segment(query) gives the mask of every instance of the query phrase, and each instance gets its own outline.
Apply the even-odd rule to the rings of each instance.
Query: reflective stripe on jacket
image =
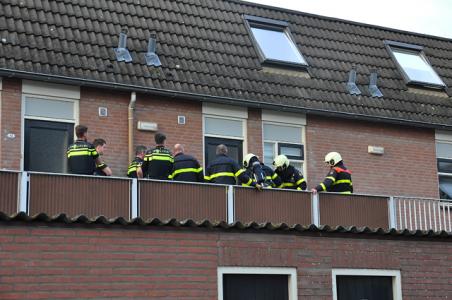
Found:
[[[174,159],[170,151],[162,146],[158,146],[155,148],[147,151],[142,166],[143,176],[146,178],[168,180],[168,176],[172,173]]]
[[[353,193],[353,185],[352,183],[351,172],[341,163],[332,168],[323,181],[323,182],[318,185],[315,189],[320,192],[322,191],[342,193],[343,194],[349,194]]]
[[[174,161],[172,173],[169,175],[169,179],[172,179],[176,181],[199,182],[204,182],[203,170],[198,161],[192,156],[180,153],[174,157]]]

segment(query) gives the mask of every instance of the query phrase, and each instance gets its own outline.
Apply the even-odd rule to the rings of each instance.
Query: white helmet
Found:
[[[273,164],[276,168],[278,168],[280,167],[284,169],[288,167],[290,163],[288,157],[284,155],[279,155],[274,159]]]
[[[325,163],[331,166],[334,166],[339,163],[342,159],[341,155],[337,152],[329,152],[325,157]]]
[[[244,157],[243,162],[243,166],[246,168],[250,166],[250,160],[254,157],[258,157],[252,153],[249,153]]]

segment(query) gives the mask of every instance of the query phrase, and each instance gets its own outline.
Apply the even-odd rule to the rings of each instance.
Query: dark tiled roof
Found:
[[[175,0],[110,0],[90,1],[86,0],[32,1],[11,0],[0,2],[0,75],[36,78],[37,74],[49,80],[65,80],[69,78],[84,80],[84,84],[117,84],[125,88],[162,93],[177,92],[178,96],[215,101],[246,103],[255,106],[277,106],[316,113],[337,113],[351,117],[366,118],[378,118],[389,121],[452,126],[452,98],[408,92],[405,84],[382,41],[390,40],[423,46],[428,59],[447,86],[452,86],[452,40],[362,24],[232,0]],[[298,46],[309,64],[310,78],[269,73],[262,70],[256,50],[244,25],[242,14],[287,21]],[[123,28],[128,28],[128,46],[133,58],[133,63],[116,62],[113,48],[117,47],[119,34]],[[157,35],[157,51],[163,65],[160,69],[145,65],[144,54],[147,48],[147,40],[152,32]],[[357,82],[364,95],[354,96],[348,94],[345,83],[352,65],[356,65],[358,73]],[[371,69],[377,69],[379,76],[378,84],[384,98],[370,98],[367,87]]]
[[[211,222],[207,220],[198,222],[191,220],[187,220],[179,221],[175,219],[161,220],[156,218],[147,220],[136,218],[129,221],[121,217],[112,219],[108,219],[103,216],[99,216],[91,219],[83,215],[72,218],[67,217],[65,214],[56,215],[51,217],[43,213],[32,216],[29,216],[23,212],[9,216],[0,211],[0,222],[6,222],[10,223],[17,222],[29,224],[37,223],[60,224],[74,225],[79,224],[95,226],[98,225],[113,225],[129,227],[173,227],[196,228],[215,230],[239,231],[248,232],[265,232],[272,231],[276,232],[303,233],[347,234],[368,235],[373,236],[437,238],[448,239],[452,238],[452,234],[445,231],[424,231],[418,230],[414,231],[404,230],[398,230],[371,229],[367,227],[357,227],[353,226],[349,227],[337,226],[338,227],[322,226],[318,227],[314,225],[297,225],[289,226],[284,223],[279,224],[267,223],[259,223],[253,222],[244,224],[240,222],[229,224],[225,222]]]

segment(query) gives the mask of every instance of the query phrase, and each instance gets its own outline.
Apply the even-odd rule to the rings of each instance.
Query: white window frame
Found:
[[[392,281],[393,299],[396,300],[402,300],[401,275],[400,270],[392,270],[370,269],[332,269],[332,284],[333,300],[337,300],[337,285],[336,276],[383,276],[392,277]]]
[[[438,143],[448,144],[452,146],[452,132],[444,131],[436,131],[435,134],[435,147],[437,142]],[[440,176],[445,177],[452,177],[452,173],[439,172],[439,170],[437,170],[438,178],[438,191],[439,189],[439,178]],[[452,160],[452,155],[451,153],[451,157],[440,157],[436,152],[436,162],[438,162],[438,159],[443,159]],[[441,199],[445,201],[451,201],[446,199]]]
[[[241,107],[218,104],[210,103],[203,103],[202,110],[202,132],[203,158],[204,164],[206,160],[205,153],[205,137],[222,138],[227,139],[240,140],[243,142],[242,146],[243,150],[242,157],[246,156],[247,150],[247,131],[248,109],[247,107]],[[240,121],[242,122],[242,137],[221,135],[210,134],[206,134],[206,125],[205,118],[210,118],[223,119],[227,120]]]
[[[22,85],[21,110],[21,150],[20,169],[24,171],[25,131],[25,120],[35,120],[59,122],[77,124],[79,124],[80,112],[79,114],[80,96],[80,87],[42,82],[23,80]],[[74,106],[74,119],[65,119],[34,116],[25,116],[25,105],[27,97],[48,100],[72,102]]]
[[[218,300],[223,300],[223,274],[244,274],[277,275],[288,275],[288,290],[289,300],[294,300],[298,299],[297,290],[297,273],[296,268],[265,267],[218,267],[217,271],[218,287]]]
[[[262,149],[264,154],[265,149],[264,145],[266,141],[267,142],[275,143],[274,147],[274,153],[278,154],[278,143],[287,144],[302,145],[303,147],[304,160],[294,160],[290,159],[290,161],[298,162],[303,163],[303,170],[300,170],[305,178],[307,177],[307,168],[306,133],[306,116],[302,114],[287,112],[272,111],[268,110],[262,110]],[[301,135],[302,133],[301,142],[303,144],[292,143],[281,141],[269,140],[265,140],[264,135],[264,124],[276,125],[280,126],[301,128]],[[271,167],[271,163],[265,161],[265,164]]]

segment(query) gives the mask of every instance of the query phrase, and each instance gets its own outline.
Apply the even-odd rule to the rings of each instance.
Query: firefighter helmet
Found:
[[[329,165],[330,166],[334,166],[338,164],[342,159],[341,155],[337,152],[329,152],[325,157],[325,163]]]
[[[250,162],[253,157],[255,157],[257,156],[252,153],[248,153],[244,158],[243,160],[243,164],[244,168],[248,168],[250,166]]]
[[[273,165],[277,168],[282,168],[284,169],[288,167],[290,163],[289,164],[289,159],[284,155],[280,155],[274,158]]]

